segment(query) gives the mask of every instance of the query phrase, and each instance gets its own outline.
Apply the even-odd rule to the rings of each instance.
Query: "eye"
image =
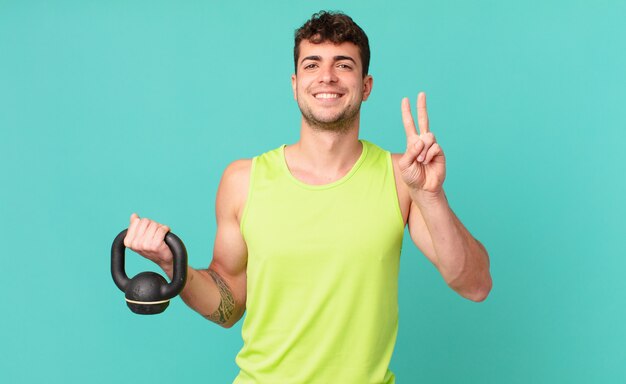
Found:
[[[349,64],[345,63],[340,63],[336,66],[341,69],[351,70],[352,68],[353,67]]]
[[[317,64],[315,63],[309,63],[304,65],[304,69],[312,69],[317,67]]]

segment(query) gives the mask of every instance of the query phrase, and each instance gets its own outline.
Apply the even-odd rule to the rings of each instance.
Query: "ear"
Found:
[[[296,74],[292,74],[291,78],[291,82],[294,98],[294,100],[298,101],[297,100],[297,78]]]
[[[366,101],[371,93],[373,86],[373,77],[370,75],[368,75],[364,78],[363,83],[363,96],[362,101]]]

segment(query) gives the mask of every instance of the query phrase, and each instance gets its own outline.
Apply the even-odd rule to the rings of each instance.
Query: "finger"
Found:
[[[417,106],[418,126],[419,125],[420,134],[424,134],[429,132],[429,123],[427,110],[426,103],[426,96],[424,92],[420,92],[418,95]]]
[[[155,235],[158,229],[159,224],[151,220],[150,220],[147,225],[145,229],[145,231],[143,235],[143,240],[144,248],[147,249],[151,249],[155,248],[157,243],[155,241]]]
[[[405,169],[411,166],[415,162],[417,157],[423,149],[424,144],[423,141],[418,139],[408,145],[405,153],[400,159],[400,165],[401,169]]]
[[[159,224],[158,228],[157,229],[154,234],[154,238],[153,241],[162,249],[169,248],[165,242],[165,236],[170,230],[170,228],[166,225]]]
[[[413,161],[417,159],[419,154],[424,150],[425,143],[422,139],[418,139],[414,144],[410,146],[410,150],[411,156],[410,156],[412,160]]]
[[[135,213],[133,213],[130,217],[130,221],[126,236],[125,235],[124,243],[125,247],[130,247],[135,236],[137,225],[138,225],[140,220],[139,216]]]
[[[424,145],[422,150],[417,159],[419,162],[423,162],[425,159],[429,149],[430,149],[432,145],[436,143],[435,137],[432,133],[428,132],[428,133],[421,135],[420,134],[420,138],[424,143]]]
[[[169,227],[165,225],[159,224],[158,227],[155,232],[154,236],[153,241],[160,243],[163,243],[166,235],[170,230],[170,228]]]
[[[150,220],[146,218],[141,218],[137,224],[135,229],[135,233],[131,243],[131,248],[139,248],[143,246],[144,240],[144,235],[149,224]]]
[[[431,162],[433,158],[434,158],[442,152],[441,148],[438,143],[434,143],[429,149],[424,161],[424,165],[426,165]]]
[[[402,119],[405,131],[407,138],[417,135],[417,132],[413,118],[411,113],[410,102],[408,98],[403,98],[401,103]]]

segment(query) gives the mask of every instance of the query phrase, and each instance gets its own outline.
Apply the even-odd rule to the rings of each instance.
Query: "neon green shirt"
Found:
[[[236,384],[333,383],[347,384],[382,383],[395,383],[394,375],[388,368],[394,347],[398,328],[398,310],[397,297],[399,258],[404,228],[397,196],[390,153],[362,139],[362,154],[351,170],[341,179],[330,184],[316,186],[304,184],[291,175],[284,158],[284,145],[253,159],[249,193],[241,224],[241,229],[248,248],[247,281],[247,311],[242,330],[244,345],[235,359],[241,371],[235,380]]]

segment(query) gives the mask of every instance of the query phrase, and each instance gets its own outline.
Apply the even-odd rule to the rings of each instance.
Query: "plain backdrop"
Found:
[[[319,9],[343,10],[368,32],[372,51],[373,94],[362,108],[361,137],[397,153],[406,147],[400,112],[400,98],[426,91],[431,125],[448,158],[445,190],[454,211],[490,252],[494,288],[486,302],[475,304],[456,295],[406,236],[401,259],[400,292],[400,329],[391,367],[400,383],[626,383],[626,223],[626,155],[622,146],[626,136],[626,3],[622,1],[313,1],[15,1],[0,0],[0,289],[0,381],[6,383],[230,383],[236,375],[235,355],[241,346],[240,324],[225,331],[187,308],[178,297],[161,316],[143,317],[130,313],[110,276],[110,244],[133,212],[166,223],[186,242],[190,264],[200,269],[210,263],[215,230],[214,198],[222,171],[232,160],[251,157],[298,139],[300,115],[291,90],[293,31]],[[154,267],[129,251],[126,264],[130,275]]]

